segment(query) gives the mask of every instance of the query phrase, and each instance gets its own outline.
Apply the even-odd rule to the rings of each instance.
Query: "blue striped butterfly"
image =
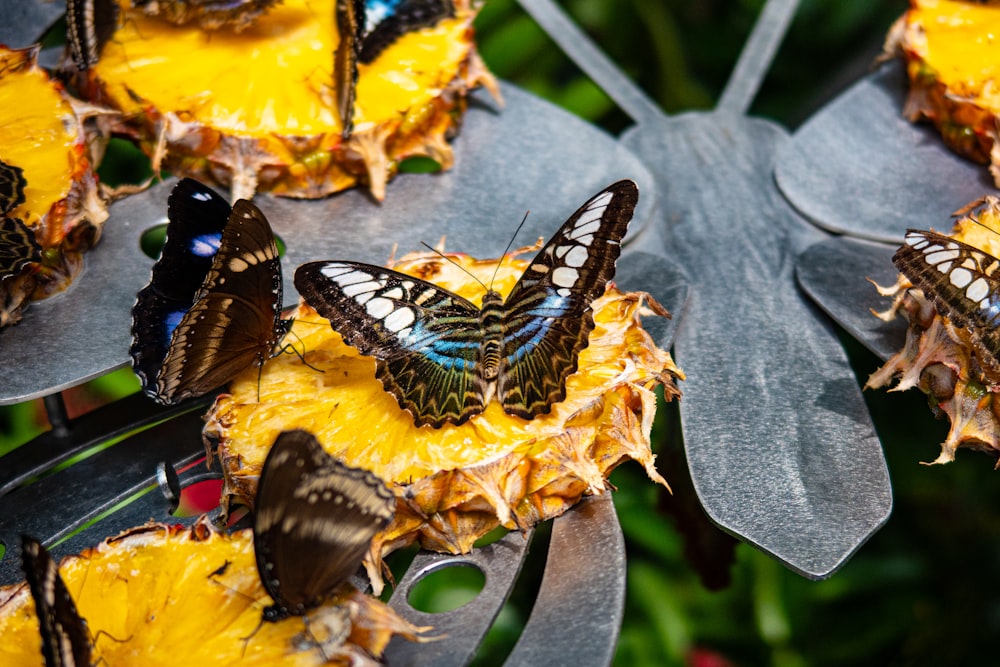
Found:
[[[933,302],[939,313],[949,318],[955,326],[967,328],[982,365],[995,373],[1000,373],[1000,259],[972,246],[936,232],[909,229],[905,236],[905,242],[894,255],[893,262],[900,271]]]
[[[47,667],[91,667],[92,642],[86,623],[79,615],[75,604],[59,572],[58,565],[42,544],[33,537],[22,535],[22,564],[35,606],[41,637],[42,652]]]
[[[347,138],[352,130],[359,63],[367,64],[375,60],[382,51],[405,33],[433,25],[445,17],[453,16],[455,12],[453,0],[336,0],[335,17],[339,40],[334,56],[334,80],[337,98],[337,107],[343,128],[342,135]]]
[[[219,195],[194,179],[182,179],[169,196],[167,235],[160,258],[153,267],[150,283],[139,292],[132,313],[132,364],[146,394],[163,404],[171,405],[186,398],[202,395],[226,383],[251,366],[260,367],[272,355],[287,330],[289,322],[282,319],[282,279],[279,256],[272,231],[264,214],[249,201],[240,200],[232,207]]]
[[[538,253],[506,299],[490,288],[483,298],[481,309],[463,298],[423,280],[372,265],[343,261],[320,261],[298,267],[294,282],[302,297],[342,335],[346,343],[375,358],[378,378],[418,425],[461,424],[481,412],[495,395],[507,413],[528,419],[550,412],[552,405],[564,400],[566,378],[577,370],[578,353],[585,348],[594,325],[591,305],[613,277],[620,246],[638,199],[637,185],[627,180],[613,184],[585,203]]]

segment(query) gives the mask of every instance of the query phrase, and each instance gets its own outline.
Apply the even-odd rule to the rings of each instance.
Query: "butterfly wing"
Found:
[[[591,303],[604,292],[606,285],[613,277],[621,243],[638,199],[638,189],[633,181],[623,180],[608,187],[577,210],[536,256],[507,298],[500,374],[496,394],[507,412],[529,419],[550,411],[551,405],[565,399],[565,379],[576,370],[579,351],[587,346],[589,333],[594,327]]]
[[[383,268],[354,262],[326,261],[299,266],[295,275],[295,285],[306,302],[331,322],[331,326],[343,336],[345,341],[366,355],[375,357],[378,377],[387,391],[394,395],[402,408],[411,412],[417,425],[430,424],[437,428],[446,422],[462,423],[483,409],[484,385],[477,372],[481,334],[478,324],[479,310],[468,301],[428,282]]]
[[[91,667],[91,642],[86,625],[79,615],[74,602],[59,573],[56,562],[38,540],[22,534],[22,564],[35,604],[42,640],[42,650],[47,667]]]
[[[0,161],[0,213],[8,215],[25,201],[24,190],[27,184],[21,168]]]
[[[66,13],[67,40],[72,58],[79,70],[84,70],[96,64],[99,60],[100,53],[117,28],[120,6],[116,0],[67,0]]]
[[[452,0],[365,0],[364,5],[364,21],[361,26],[363,34],[359,57],[361,63],[371,63],[390,45],[405,33],[434,25],[443,18],[454,16],[455,8]]]
[[[18,274],[27,263],[41,261],[41,249],[36,240],[33,230],[26,226],[20,219],[0,214],[0,280]]]
[[[911,229],[907,231],[904,244],[894,255],[893,262],[910,281],[932,299],[939,312],[947,316],[955,325],[969,329],[974,344],[980,353],[982,362],[994,371],[1000,371],[1000,260],[972,246],[938,233]]]
[[[361,33],[364,24],[365,8],[365,0],[336,0],[335,9],[335,19],[338,31],[338,43],[334,55],[334,84],[336,92],[336,104],[342,127],[342,136],[346,139],[352,131],[358,72],[358,65],[361,49]]]
[[[391,44],[405,33],[435,24],[443,18],[454,15],[454,5],[452,0],[337,0],[335,6],[335,19],[338,31],[338,43],[334,56],[334,84],[336,92],[336,104],[342,125],[342,135],[346,139],[352,132],[359,63],[371,63]]]
[[[357,571],[374,535],[388,524],[394,514],[395,500],[393,493],[380,479],[370,472],[344,465],[326,453],[311,432],[296,430],[281,433],[270,450],[261,471],[255,503],[254,540],[256,561],[263,585],[277,606],[273,620],[292,614],[301,614],[322,602],[325,597]]]
[[[139,293],[133,312],[132,364],[147,394],[162,403],[170,404],[211,391],[252,365],[261,365],[271,354],[286,329],[279,315],[282,303],[280,262],[272,231],[264,215],[250,202],[240,201],[230,210],[228,204],[209,188],[187,178],[176,185],[168,204],[169,229],[161,258],[154,267],[151,283]]]

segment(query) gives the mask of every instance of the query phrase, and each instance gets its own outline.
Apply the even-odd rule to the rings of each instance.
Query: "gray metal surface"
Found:
[[[568,664],[571,655],[574,667],[595,667],[611,664],[623,616],[626,575],[624,541],[610,492],[585,499],[554,522],[544,577],[528,622],[505,664],[513,666]],[[579,539],[586,532],[587,539]]]
[[[35,43],[64,13],[66,3],[55,0],[0,0],[0,43],[12,48],[22,48]]]
[[[425,552],[418,554],[394,591],[389,605],[409,621],[419,626],[431,626],[435,629],[431,634],[442,638],[427,644],[417,644],[396,637],[386,649],[385,660],[394,667],[429,665],[444,667],[460,667],[467,664],[473,659],[480,644],[501,610],[516,580],[531,542],[533,531],[509,533],[499,541],[477,549],[465,556],[455,556]],[[484,574],[484,586],[475,598],[459,608],[444,613],[428,613],[414,608],[408,602],[411,591],[426,576],[450,567],[470,567],[478,570]],[[558,615],[560,610],[553,608],[549,612]]]
[[[665,121],[658,127],[644,125],[624,135],[623,142],[644,158],[672,194],[664,201],[667,246],[692,281],[690,299],[675,340],[675,358],[687,375],[680,407],[683,435],[692,479],[707,514],[721,527],[761,547],[807,577],[829,576],[889,517],[892,501],[888,473],[879,443],[853,373],[829,323],[796,288],[793,272],[795,254],[824,236],[801,219],[778,194],[770,178],[775,152],[788,135],[766,121],[728,115],[691,114]]]
[[[390,184],[385,201],[380,204],[358,189],[322,200],[302,201],[261,196],[255,199],[287,246],[283,262],[286,305],[297,301],[292,281],[295,266],[311,260],[343,258],[383,264],[398,246],[398,254],[420,249],[421,240],[433,244],[446,235],[448,248],[482,257],[499,256],[527,210],[531,214],[516,243],[530,245],[540,236],[549,237],[586,199],[617,179],[630,178],[638,183],[641,196],[628,237],[639,234],[656,206],[657,187],[645,167],[613,138],[578,118],[512,86],[501,87],[507,104],[500,112],[487,96],[477,92],[455,144],[455,168],[441,174],[403,174]],[[153,260],[140,253],[139,238],[148,227],[165,222],[166,202],[172,180],[112,205],[101,243],[86,256],[86,270],[66,292],[29,307],[21,324],[0,331],[0,405],[20,402],[73,386],[123,365],[128,359],[130,312],[137,291],[148,281]]]
[[[897,247],[846,237],[837,237],[814,244],[801,253],[796,262],[796,276],[801,287],[827,314],[850,334],[883,360],[902,349],[907,326],[904,317],[898,317],[891,322],[884,322],[874,316],[871,311],[884,311],[891,303],[891,299],[880,296],[867,277],[884,287],[894,285],[899,274],[890,260]]]
[[[834,232],[889,242],[901,242],[906,228],[944,228],[954,210],[984,195],[998,193],[986,167],[961,158],[945,147],[938,133],[928,124],[913,125],[902,116],[906,87],[903,70],[896,62],[887,64],[852,87],[807,121],[779,151],[776,172],[778,186],[791,203],[815,224]]]
[[[789,137],[773,124],[740,116],[756,88],[743,79],[758,83],[793,8],[783,0],[771,0],[766,7],[743,56],[744,71],[723,96],[728,106],[715,113],[652,117],[646,104],[634,110],[638,124],[621,138],[651,168],[663,191],[660,213],[667,250],[691,281],[691,295],[675,341],[676,360],[688,376],[680,406],[683,433],[692,479],[707,514],[724,529],[766,550],[803,575],[816,578],[830,575],[889,517],[892,499],[886,464],[854,375],[828,321],[797,291],[792,270],[797,253],[824,236],[798,216],[778,193],[772,177],[777,152]],[[578,46],[588,39],[571,22],[551,22],[542,27],[604,89],[616,87],[614,68]],[[521,0],[526,6],[547,5],[542,17],[561,12],[550,0]]]

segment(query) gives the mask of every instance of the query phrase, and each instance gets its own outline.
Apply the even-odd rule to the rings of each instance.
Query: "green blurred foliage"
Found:
[[[947,426],[933,419],[920,393],[890,394],[881,390],[864,392],[883,443],[893,482],[895,508],[889,521],[839,572],[824,582],[807,581],[749,546],[738,545],[732,566],[691,562],[685,557],[686,536],[663,510],[663,490],[652,485],[635,463],[614,472],[615,501],[626,538],[629,561],[627,602],[615,665],[776,665],[780,666],[864,664],[919,665],[990,663],[1000,625],[1000,597],[991,565],[1000,554],[1000,497],[991,458],[961,451],[956,462],[945,466],[920,465],[935,458]],[[604,50],[667,112],[710,109],[722,90],[763,0],[567,0],[562,4]],[[751,111],[793,128],[868,69],[892,20],[904,10],[905,2],[804,0]],[[488,0],[476,24],[483,57],[497,75],[616,133],[631,121],[564,56],[513,0]],[[514,594],[477,658],[477,665],[501,665],[527,619],[544,566],[549,526],[541,526]],[[0,408],[0,453],[38,433],[40,408],[34,403]],[[672,411],[662,410],[655,436],[663,474],[679,494],[687,474],[682,451],[664,418]],[[114,158],[101,176],[112,182],[139,182],[145,163],[126,146],[114,146]],[[83,392],[111,398],[136,390],[135,378],[126,370],[91,383]],[[876,358],[844,335],[860,384],[878,366]],[[706,587],[699,573],[713,568],[726,570],[730,583],[719,591]],[[398,577],[412,552],[392,562]],[[422,592],[433,606],[440,592]]]

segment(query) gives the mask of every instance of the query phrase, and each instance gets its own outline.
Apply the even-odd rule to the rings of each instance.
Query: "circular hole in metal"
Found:
[[[143,253],[148,257],[155,260],[159,259],[166,237],[167,223],[161,223],[148,228],[140,235],[140,247]],[[286,251],[286,245],[281,237],[276,234],[274,236],[278,251],[279,256],[284,256]]]
[[[407,600],[412,608],[428,613],[445,613],[462,607],[476,598],[482,590],[485,583],[485,574],[472,563],[460,563],[447,564],[428,573],[411,587]]]

